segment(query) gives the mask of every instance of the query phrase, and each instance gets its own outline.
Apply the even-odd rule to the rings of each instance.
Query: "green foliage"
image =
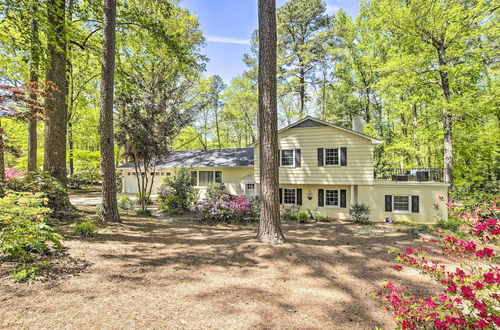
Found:
[[[349,212],[353,220],[357,222],[364,223],[368,222],[371,210],[369,206],[365,204],[361,203],[354,203],[350,208]]]
[[[459,218],[450,215],[447,220],[441,219],[439,219],[436,224],[436,227],[451,231],[456,233],[463,223],[462,222]]]
[[[62,236],[56,233],[46,222],[50,209],[46,207],[47,200],[42,193],[14,192],[8,192],[5,196],[0,198],[0,214],[2,214],[0,225],[0,253],[5,254],[22,259],[27,259],[31,258],[33,254],[47,252],[51,246],[59,249],[64,247],[61,242]]]
[[[123,210],[131,210],[134,208],[134,204],[132,200],[129,197],[125,196],[119,196],[117,199],[118,207]]]
[[[159,208],[165,212],[173,214],[182,214],[187,212],[195,200],[197,192],[192,181],[191,174],[189,170],[183,168],[178,171],[172,176],[166,178],[160,187],[158,193],[160,204]]]
[[[67,192],[62,186],[59,181],[45,172],[28,172],[24,178],[18,179],[7,180],[4,184],[3,188],[0,187],[0,196],[2,196],[2,191],[10,190],[20,192],[43,193],[47,200],[46,206],[50,209],[49,217],[59,220],[65,220],[69,217],[75,217],[75,209],[70,202],[68,196]]]
[[[152,214],[151,210],[147,209],[143,210],[144,209],[138,209],[137,211],[136,209],[136,214],[140,216],[143,216],[148,217],[152,216]]]
[[[97,203],[95,208],[96,216],[98,216],[100,218],[102,214],[103,208],[102,204],[101,203]]]
[[[80,189],[85,182],[86,182],[81,174],[75,173],[74,172],[68,179],[68,188],[73,189]]]
[[[302,210],[297,213],[297,221],[300,223],[306,223],[309,218],[309,216],[307,212],[308,211]]]
[[[72,232],[75,235],[79,236],[83,238],[93,238],[97,236],[97,232],[98,228],[94,221],[85,221],[76,225]]]
[[[30,266],[21,266],[12,271],[11,276],[13,279],[19,282],[25,282],[31,280],[35,278],[38,272],[38,267]]]

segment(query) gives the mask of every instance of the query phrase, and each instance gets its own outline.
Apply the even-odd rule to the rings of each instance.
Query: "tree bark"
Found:
[[[39,52],[38,23],[36,15],[37,9],[37,4],[32,7],[31,34],[31,45],[30,78],[30,89],[37,91],[39,80],[38,74],[39,64]],[[28,171],[37,171],[37,144],[38,140],[37,127],[37,122],[36,118],[30,118],[28,121]],[[37,98],[37,93],[34,92],[30,94],[30,98],[36,102]]]
[[[69,167],[69,171],[70,176],[74,174],[74,148],[73,129],[73,125],[71,121],[72,120],[68,120],[68,143],[69,151],[68,149]]]
[[[102,64],[101,97],[100,116],[100,134],[102,193],[102,207],[101,220],[107,222],[121,222],[117,205],[116,175],[115,170],[113,118],[114,71],[115,63],[115,44],[116,22],[116,0],[104,0],[104,30]]]
[[[450,185],[448,191],[452,191],[454,182],[453,171],[453,147],[452,132],[453,120],[452,111],[449,106],[451,94],[448,76],[446,69],[439,69],[440,81],[442,92],[446,102],[446,106],[443,110],[443,140],[444,162],[444,181]],[[447,65],[446,53],[444,45],[436,45],[438,56],[439,65],[443,66]]]
[[[66,157],[67,109],[66,98],[67,94],[66,75],[66,46],[65,23],[65,0],[48,0],[48,14],[49,30],[47,34],[49,61],[49,65],[46,72],[46,81],[54,84],[54,90],[46,101],[46,116],[44,148],[44,170],[57,179],[65,186],[67,182]]]
[[[277,119],[276,68],[276,9],[275,0],[259,0],[258,4],[259,28],[259,100],[260,162],[260,221],[258,235],[258,239],[262,242],[270,244],[278,244],[285,240],[280,226],[279,193],[278,150]]]
[[[1,122],[1,117],[0,119],[0,181],[4,181],[5,179],[5,161],[4,157],[5,151],[5,146],[3,138],[3,130]]]

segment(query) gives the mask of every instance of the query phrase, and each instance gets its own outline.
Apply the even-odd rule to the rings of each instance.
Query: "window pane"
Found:
[[[254,190],[255,188],[255,184],[253,183],[247,183],[246,185],[246,189],[249,190]]]
[[[339,194],[338,190],[326,190],[325,193],[325,205],[330,206],[339,206]]]
[[[339,149],[325,149],[325,165],[339,165]]]
[[[206,186],[209,184],[214,182],[214,172],[212,171],[199,171],[199,186]]]
[[[215,171],[215,181],[216,183],[220,183],[224,182],[222,180],[222,172],[220,171]]]
[[[281,165],[284,166],[293,166],[294,164],[294,150],[282,150],[281,153]]]
[[[284,194],[283,199],[284,200],[284,204],[295,204],[295,189],[285,189],[283,190]]]
[[[407,196],[393,196],[393,204],[394,202],[393,209],[396,211],[409,211],[409,197]]]

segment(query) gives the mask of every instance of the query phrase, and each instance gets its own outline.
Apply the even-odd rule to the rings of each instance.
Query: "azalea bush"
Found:
[[[212,222],[234,223],[249,222],[253,222],[258,218],[257,207],[257,200],[252,200],[243,194],[237,196],[231,195],[226,192],[223,184],[215,184],[208,187],[206,200],[199,206],[198,211],[200,218],[205,221]]]
[[[30,259],[37,253],[45,253],[52,247],[59,248],[63,248],[61,243],[62,237],[53,230],[46,222],[50,209],[46,207],[47,200],[42,193],[14,192],[10,192],[0,198],[0,240],[0,254],[9,255],[23,260]]]
[[[23,177],[26,173],[26,171],[24,170],[18,170],[14,168],[6,168],[5,171],[5,179],[9,180],[15,178],[19,178]]]
[[[158,198],[160,203],[159,208],[167,213],[174,214],[182,214],[187,212],[194,201],[198,191],[194,188],[194,184],[189,171],[185,169],[181,169],[172,176],[166,178],[162,184],[158,189]]]
[[[483,203],[471,210],[457,207],[449,202],[450,213],[462,222],[461,229],[467,234],[461,239],[450,234],[435,240],[427,240],[415,249],[408,248],[395,259],[399,263],[392,267],[399,272],[405,267],[417,268],[422,274],[427,274],[442,287],[441,293],[435,296],[425,297],[412,294],[409,287],[398,288],[391,282],[384,283],[383,289],[375,293],[386,305],[387,310],[391,311],[399,326],[403,329],[430,328],[447,329],[478,328],[482,329],[500,327],[500,268],[496,263],[497,259],[496,252],[500,235],[500,199],[496,198]],[[453,267],[430,258],[431,245],[437,246],[439,253],[450,261]]]

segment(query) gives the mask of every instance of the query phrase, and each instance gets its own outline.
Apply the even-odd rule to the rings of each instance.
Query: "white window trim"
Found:
[[[283,195],[282,197],[283,201],[283,205],[286,206],[296,206],[297,204],[297,189],[295,188],[283,188],[283,192],[282,190]],[[293,203],[285,203],[285,190],[294,190],[294,198],[295,202]]]
[[[411,196],[409,195],[392,195],[392,212],[395,213],[404,213],[404,214],[413,212],[412,211]],[[408,201],[408,210],[395,210],[394,203],[395,205],[395,197],[407,197]]]
[[[341,200],[340,193],[340,189],[325,189],[324,192],[324,202],[323,200],[324,207],[329,208],[341,208],[340,205],[341,203],[340,198]],[[333,205],[327,205],[327,191],[337,191],[338,200],[338,204],[337,206]]]
[[[196,185],[193,187],[201,188],[205,188],[209,186],[211,184],[223,184],[224,182],[223,170],[197,170],[194,172],[198,173],[196,174],[197,180]],[[212,172],[213,176],[213,182],[211,182],[206,185],[200,185],[200,172]],[[215,172],[220,172],[221,174],[221,182],[220,183],[215,181]]]
[[[280,149],[279,155],[280,159],[279,158],[280,166],[281,167],[296,167],[295,160],[295,149]],[[292,151],[293,154],[292,159],[293,164],[291,165],[283,165],[282,158],[282,152],[283,150],[290,151]]]
[[[341,154],[340,147],[323,147],[323,166],[330,167],[340,167],[341,165]],[[326,164],[326,149],[336,149],[338,152],[338,164]]]

